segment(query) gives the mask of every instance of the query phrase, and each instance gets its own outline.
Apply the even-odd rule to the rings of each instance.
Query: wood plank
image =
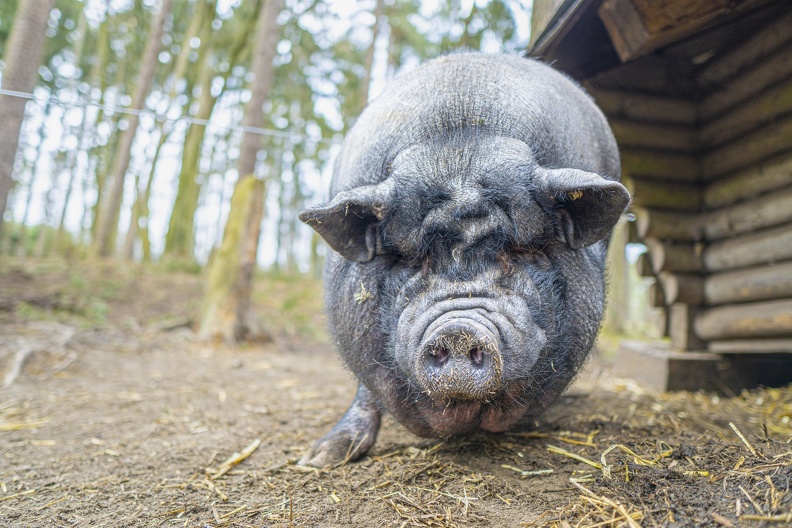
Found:
[[[703,270],[702,254],[703,248],[703,244],[686,243],[686,242],[677,243],[650,238],[648,238],[643,241],[647,247],[651,268],[654,274],[658,274],[662,272],[671,272],[684,273],[699,272]]]
[[[675,303],[670,305],[669,314],[670,319],[669,324],[669,336],[674,347],[679,350],[702,350],[706,344],[694,330],[694,323],[700,311],[696,308],[684,303]]]
[[[589,93],[595,100],[600,109],[611,119],[616,118],[661,124],[695,125],[697,121],[697,103],[691,100],[621,91],[601,89],[590,86],[591,83],[584,83]]]
[[[746,267],[761,264],[777,262],[792,259],[792,223],[775,228],[756,232],[751,232],[742,236],[713,243],[706,246],[702,253],[702,259],[705,269],[711,271],[720,271]]]
[[[780,300],[722,306],[704,310],[694,316],[693,326],[697,337],[705,341],[716,340],[751,338],[767,338],[792,337],[792,300]]]
[[[792,45],[787,45],[740,75],[724,86],[706,97],[699,107],[699,118],[704,122],[708,122],[731,107],[756,96],[760,92],[768,87],[789,77],[792,73]]]
[[[792,187],[769,193],[753,200],[722,208],[706,215],[703,224],[703,228],[706,239],[711,241],[775,226],[787,223],[792,221]]]
[[[704,390],[720,392],[732,396],[744,389],[758,386],[777,387],[785,385],[792,381],[792,355],[767,353],[734,354],[743,351],[738,348],[729,350],[727,342],[712,342],[709,347],[725,345],[724,354],[709,352],[681,352],[673,349],[667,343],[623,340],[620,344],[610,375],[618,377],[633,379],[643,388],[652,391],[663,391],[684,390],[691,391]],[[769,353],[772,348],[784,349],[788,345],[779,340],[766,340]],[[741,339],[732,343],[750,346],[750,342]]]
[[[687,213],[662,211],[643,208],[635,208],[637,234],[642,241],[651,238],[665,240],[688,241],[701,241],[704,237],[703,215]]]
[[[660,283],[663,291],[663,296],[666,303],[672,305],[676,303],[682,303],[695,306],[702,305],[705,297],[704,290],[704,281],[703,276],[696,274],[686,274],[666,272],[661,272],[658,277]]]
[[[703,202],[703,193],[701,188],[695,185],[673,182],[665,182],[634,177],[629,179],[628,184],[634,206],[655,209],[663,209],[696,212],[702,208]]]
[[[634,147],[677,151],[688,153],[698,151],[699,143],[697,132],[694,128],[686,126],[670,124],[662,124],[639,122],[615,118],[608,120],[619,145],[623,147]]]
[[[640,51],[645,47],[652,37],[645,25],[642,15],[633,2],[628,0],[605,0],[598,9],[598,13],[622,62],[627,62],[631,59],[638,56]]]
[[[722,354],[761,354],[784,353],[792,353],[792,339],[782,339],[764,339],[742,340],[715,341],[709,342],[707,347],[709,351]]]
[[[747,0],[740,2],[729,0],[711,0],[704,2],[692,0],[669,0],[661,2],[650,0],[605,0],[598,9],[598,13],[623,63],[695,33],[711,25],[722,22],[740,13],[763,4],[765,0]]]
[[[702,177],[706,180],[713,180],[718,177],[761,163],[774,156],[792,151],[792,116],[788,116],[751,133],[750,133],[736,141],[710,151],[702,158]]]
[[[714,208],[732,204],[739,201],[749,199],[772,190],[792,185],[792,155],[786,154],[742,171],[730,177],[714,181],[705,188],[703,194],[704,204],[709,208]]]
[[[549,25],[564,2],[566,0],[534,0],[531,15],[531,40],[530,44],[533,45]]]
[[[701,96],[700,87],[695,83],[694,74],[697,70],[696,66],[689,61],[666,55],[652,55],[602,71],[587,79],[584,84],[585,87],[624,92],[629,92],[683,100],[699,101]]]
[[[717,273],[707,276],[703,284],[703,293],[704,299],[708,305],[714,305],[754,301],[792,298],[792,261],[783,263],[766,265],[735,271]]]
[[[662,288],[656,281],[649,286],[648,295],[650,306],[657,308],[666,306],[665,299]]]
[[[720,85],[732,78],[741,74],[742,70],[750,68],[772,54],[778,48],[792,40],[792,11],[788,11],[758,33],[750,36],[742,45],[727,52],[717,55],[704,65],[697,77],[698,84],[706,89]]]
[[[780,116],[792,112],[792,82],[778,84],[765,92],[759,94],[742,104],[737,106],[701,127],[699,138],[700,143],[709,147],[716,147],[758,128],[769,124]]]
[[[655,274],[652,268],[651,258],[648,253],[643,253],[638,256],[636,263],[639,275],[643,277],[654,277]]]
[[[670,390],[719,390],[718,373],[724,362],[723,357],[707,352],[682,352],[672,349],[667,343],[624,340],[619,343],[616,359],[613,363],[611,376],[633,379],[644,389],[659,392]]]
[[[638,177],[646,179],[658,179],[681,182],[693,182],[699,179],[701,170],[699,157],[693,155],[682,153],[667,152],[649,149],[640,149],[632,147],[622,147],[620,151],[623,173],[632,177]]]

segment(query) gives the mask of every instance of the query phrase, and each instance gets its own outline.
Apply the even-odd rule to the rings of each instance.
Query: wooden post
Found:
[[[669,332],[672,344],[676,349],[683,350],[700,350],[706,347],[704,343],[694,331],[694,320],[698,310],[688,304],[680,303],[670,305],[669,322]]]

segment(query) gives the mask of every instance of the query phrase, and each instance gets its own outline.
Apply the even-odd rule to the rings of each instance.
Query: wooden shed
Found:
[[[661,389],[719,388],[728,391],[759,384],[776,385],[792,382],[792,2],[784,0],[535,0],[530,54],[560,69],[583,84],[608,117],[621,149],[623,178],[635,197],[631,239],[649,248],[638,264],[643,275],[655,278],[650,301],[666,310],[665,334],[670,338],[670,346],[624,345],[617,362],[621,368]]]

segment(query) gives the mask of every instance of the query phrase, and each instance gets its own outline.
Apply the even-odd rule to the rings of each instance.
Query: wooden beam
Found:
[[[696,66],[688,61],[680,61],[678,57],[658,54],[644,61],[634,61],[596,73],[593,77],[588,78],[583,84],[587,87],[593,87],[621,92],[637,93],[667,98],[695,101],[699,102],[701,95],[701,90],[695,82],[694,74]]]
[[[674,347],[680,350],[702,350],[706,344],[694,330],[694,323],[699,312],[700,311],[696,308],[684,303],[676,303],[670,305],[669,315],[670,319],[669,324],[669,336]]]
[[[752,165],[765,161],[771,157],[789,152],[792,148],[792,115],[785,118],[779,119],[732,142],[708,152],[702,159],[702,177],[706,180],[711,180],[738,170],[743,170]]]
[[[702,144],[710,148],[719,146],[763,126],[770,124],[780,116],[792,112],[792,83],[782,83],[763,93],[759,93],[744,103],[732,109],[706,124],[701,128],[699,138]]]
[[[624,173],[636,177],[653,178],[670,181],[689,182],[696,181],[700,175],[700,159],[696,156],[678,152],[671,152],[648,149],[641,149],[626,146],[619,149]]]
[[[780,264],[760,266],[737,271],[717,273],[707,276],[703,286],[703,295],[707,305],[714,305],[753,301],[792,298],[792,261]]]
[[[698,150],[699,144],[697,131],[691,127],[681,125],[648,123],[615,118],[608,120],[619,145],[626,147],[639,147],[669,150],[690,153]]]
[[[774,84],[788,77],[792,71],[792,45],[787,45],[770,56],[752,66],[751,68],[740,73],[740,75],[707,96],[699,106],[699,118],[704,122],[708,122],[737,104],[755,97],[757,93]]]
[[[765,0],[747,0],[740,2],[729,0],[711,0],[705,1],[683,0],[668,0],[661,2],[654,0],[605,0],[598,9],[598,13],[622,62],[626,62],[695,33],[713,24],[721,22],[735,15],[762,4]]]
[[[733,236],[787,223],[792,221],[792,188],[785,189],[769,193],[753,200],[726,207],[707,214],[703,225],[703,229],[706,239],[711,241]]]
[[[619,345],[616,358],[613,363],[612,376],[633,379],[643,388],[659,392],[673,390],[719,390],[718,373],[724,361],[719,355],[706,352],[682,352],[674,350],[666,343],[623,340]]]
[[[697,274],[678,274],[667,272],[661,272],[658,278],[662,288],[664,300],[668,304],[683,303],[689,305],[700,305],[704,303],[704,281],[702,276]]]
[[[700,210],[703,204],[703,195],[702,190],[698,185],[654,180],[632,177],[627,184],[633,199],[633,205],[638,207],[696,212]]]
[[[647,248],[652,271],[656,274],[663,272],[692,273],[703,271],[702,255],[703,249],[703,244],[685,243],[687,242],[675,243],[651,238],[647,238],[644,242]]]
[[[758,302],[723,306],[702,311],[694,316],[694,323],[695,335],[704,341],[732,339],[792,337],[792,300]]]
[[[742,340],[714,341],[708,343],[708,351],[724,354],[755,354],[792,353],[792,339],[764,339]]]
[[[792,185],[792,155],[786,154],[740,172],[730,177],[714,181],[704,189],[703,197],[704,203],[710,209],[720,207],[757,196],[766,192]]]
[[[653,270],[650,257],[648,253],[642,253],[638,258],[636,262],[637,269],[640,276],[645,277],[655,277],[655,274]]]
[[[611,375],[633,379],[642,387],[654,391],[686,390],[690,391],[703,390],[714,391],[734,395],[744,389],[758,386],[777,387],[785,385],[792,381],[792,354],[752,353],[765,351],[761,348],[756,350],[744,349],[724,350],[725,355],[708,352],[682,352],[673,350],[667,343],[623,340],[620,344]],[[789,347],[792,342],[783,343],[779,340],[765,340],[769,353],[772,348],[771,342],[776,341],[775,348]],[[749,342],[740,340],[733,343],[750,347],[754,343],[760,347],[765,346],[757,341]],[[735,356],[734,352],[749,352]],[[716,346],[720,346],[721,342],[711,343]]]
[[[564,0],[534,0],[531,15],[531,40],[530,44],[532,45],[537,41],[539,37],[547,28],[564,2]]]
[[[611,120],[615,118],[660,124],[693,125],[697,124],[697,103],[691,100],[630,92],[594,88],[590,83],[583,83],[587,90],[594,98],[598,106]]]
[[[751,232],[741,236],[720,241],[708,245],[703,249],[702,258],[705,269],[711,271],[727,270],[767,263],[777,262],[792,258],[792,223],[775,228],[756,232]]]
[[[642,241],[651,238],[667,240],[688,241],[702,241],[704,227],[701,215],[688,213],[662,211],[643,208],[635,208],[637,234]]]
[[[662,307],[666,305],[664,296],[662,288],[657,282],[655,282],[649,286],[648,295],[650,306],[657,308]]]
[[[749,36],[748,40],[739,46],[727,52],[717,55],[703,66],[697,77],[698,84],[705,89],[724,85],[729,80],[741,74],[743,70],[750,69],[773,54],[778,48],[787,43],[792,41],[792,11],[789,11],[756,34]]]

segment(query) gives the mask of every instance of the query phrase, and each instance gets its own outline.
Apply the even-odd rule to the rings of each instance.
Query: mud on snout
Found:
[[[454,402],[471,402],[488,403],[508,389],[510,384],[534,365],[546,342],[545,334],[532,320],[526,301],[513,294],[474,296],[433,300],[431,295],[425,295],[417,301],[408,304],[399,318],[395,351],[397,362],[413,383],[441,409]]]

